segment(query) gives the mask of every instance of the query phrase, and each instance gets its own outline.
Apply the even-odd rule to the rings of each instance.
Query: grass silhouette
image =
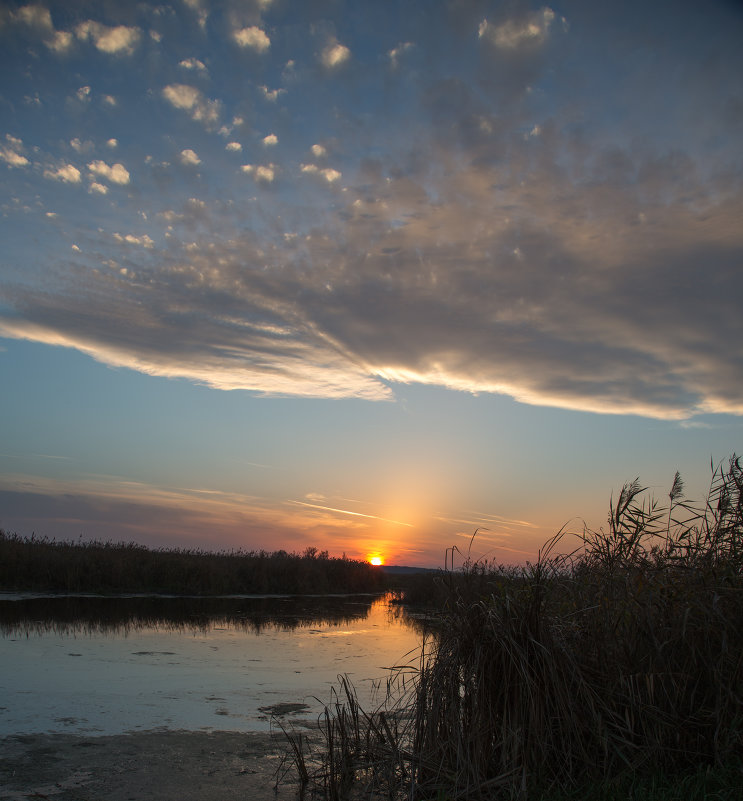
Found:
[[[666,507],[648,497],[638,481],[629,482],[611,502],[606,528],[582,531],[574,551],[560,553],[568,535],[563,530],[545,545],[534,563],[515,569],[467,559],[462,569],[418,576],[410,595],[437,601],[439,628],[418,668],[390,678],[387,697],[371,713],[361,709],[346,679],[321,722],[319,747],[288,733],[300,779],[328,799],[339,799],[361,789],[398,799],[604,799],[739,798],[743,779],[743,468],[735,456],[714,470],[708,498],[699,506],[684,499],[681,478],[676,474]]]

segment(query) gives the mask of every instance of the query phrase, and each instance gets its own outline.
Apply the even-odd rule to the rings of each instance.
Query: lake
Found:
[[[92,736],[159,729],[265,731],[276,728],[276,718],[313,721],[331,699],[341,673],[349,676],[363,704],[373,705],[395,665],[418,665],[423,628],[387,596],[293,596],[208,598],[53,596],[0,593],[0,735],[62,732]]]

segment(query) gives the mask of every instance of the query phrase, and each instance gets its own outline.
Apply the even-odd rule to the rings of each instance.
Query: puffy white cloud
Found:
[[[96,193],[105,195],[109,191],[107,186],[98,182],[92,181],[89,187],[89,193]]]
[[[78,153],[88,152],[94,149],[94,144],[91,140],[87,140],[83,141],[76,137],[70,141],[70,147]]]
[[[254,175],[256,181],[271,183],[275,179],[276,169],[274,164],[256,166],[249,164],[245,164],[240,168],[243,173]]]
[[[286,90],[282,88],[275,89],[270,91],[267,86],[263,85],[259,87],[262,94],[265,99],[271,102],[276,102],[279,96],[286,93]]]
[[[81,171],[73,165],[69,164],[65,164],[55,169],[45,169],[43,175],[49,179],[70,183],[79,183],[81,180]]]
[[[327,153],[326,148],[320,144],[314,144],[311,148],[311,152],[316,158],[320,158],[324,157]]]
[[[185,149],[181,151],[180,158],[181,162],[185,165],[194,166],[200,164],[201,160],[194,150],[190,149]]]
[[[340,179],[342,175],[340,171],[331,168],[327,168],[320,171],[320,172],[327,182],[332,183]]]
[[[262,53],[269,49],[271,44],[270,39],[263,30],[256,26],[252,26],[232,31],[232,37],[237,44],[243,48],[247,47],[257,52]]]
[[[129,27],[122,25],[113,28],[92,20],[88,20],[78,24],[74,30],[79,40],[92,40],[97,49],[108,54],[115,54],[120,53],[131,55],[134,51],[140,39],[141,33],[137,27]]]
[[[206,67],[204,63],[198,59],[191,57],[193,58],[184,59],[179,62],[179,66],[189,70],[205,71]]]
[[[275,166],[272,164],[268,165],[262,165],[257,167],[255,171],[256,180],[257,180],[269,183],[274,181],[275,175]]]
[[[0,158],[11,167],[24,167],[28,165],[29,161],[26,157],[11,149],[4,147],[0,147]]]
[[[22,140],[7,133],[6,138],[7,146],[0,146],[0,160],[4,161],[9,167],[17,168],[29,166],[30,161],[21,152],[23,148]]]
[[[53,30],[53,24],[49,10],[43,6],[31,4],[20,8],[13,14],[13,18],[17,21],[30,26],[40,28],[47,31]]]
[[[205,123],[209,127],[213,127],[218,121],[221,103],[217,100],[210,100],[205,97],[200,90],[192,86],[184,84],[171,84],[164,87],[162,91],[163,97],[176,108],[189,112],[193,120]]]
[[[273,146],[278,144],[278,137],[273,133],[268,135],[263,138],[262,142],[264,146]]]
[[[117,163],[110,165],[101,160],[96,160],[87,165],[90,172],[94,175],[102,177],[112,183],[123,185],[129,184],[130,180],[130,174],[123,164]]]
[[[300,167],[301,172],[308,174],[315,174],[320,176],[325,179],[328,183],[333,183],[339,180],[342,176],[341,172],[331,168],[320,168],[313,164],[301,164]]]
[[[195,87],[183,84],[171,84],[163,88],[163,95],[171,104],[177,108],[185,110],[192,110],[203,98],[202,93]]]
[[[233,141],[224,146],[226,151],[231,152],[242,152],[242,146],[239,142]]]
[[[51,38],[44,40],[47,47],[57,53],[63,53],[68,51],[71,47],[74,41],[74,37],[72,33],[68,31],[55,31]]]
[[[502,49],[513,50],[526,46],[540,45],[546,40],[551,25],[555,17],[555,13],[548,6],[534,12],[525,17],[508,20],[498,25],[490,24],[485,18],[479,26],[478,31],[479,38],[483,39]]]
[[[154,248],[154,242],[149,235],[146,234],[139,236],[131,234],[122,235],[114,232],[113,237],[117,242],[137,245],[149,249]]]
[[[110,149],[114,149],[118,147],[118,140],[115,138],[111,138],[107,140],[106,144]]]
[[[331,42],[322,49],[321,56],[321,61],[326,68],[333,68],[339,66],[349,60],[351,53],[349,48],[337,42]]]

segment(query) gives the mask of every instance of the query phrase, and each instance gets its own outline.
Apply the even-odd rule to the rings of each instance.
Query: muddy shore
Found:
[[[297,786],[286,757],[287,747],[283,734],[173,731],[164,730],[100,737],[58,734],[14,735],[0,739],[0,801],[26,801],[30,798],[57,801],[222,801],[293,801],[297,796]],[[276,790],[277,776],[284,776]]]

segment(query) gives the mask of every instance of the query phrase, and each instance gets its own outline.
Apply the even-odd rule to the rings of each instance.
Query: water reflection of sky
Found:
[[[339,674],[348,674],[363,700],[370,703],[376,686],[387,678],[389,666],[415,661],[421,635],[386,600],[366,598],[325,599],[229,599],[235,608],[187,609],[185,618],[155,617],[141,605],[136,613],[108,610],[108,625],[103,625],[99,603],[97,621],[69,619],[70,608],[57,607],[57,617],[32,617],[41,611],[27,600],[23,618],[17,601],[0,600],[0,664],[0,735],[51,732],[110,734],[164,727],[168,729],[262,731],[272,727],[269,709],[278,704],[307,705],[306,709],[294,706],[294,714],[312,721],[330,699]]]

